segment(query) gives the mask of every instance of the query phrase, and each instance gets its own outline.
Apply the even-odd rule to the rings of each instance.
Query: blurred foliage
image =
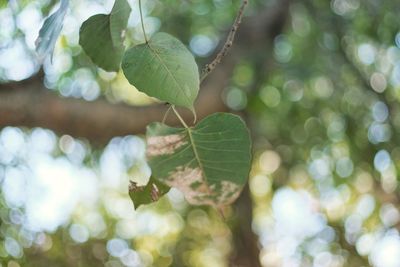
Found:
[[[400,19],[400,3],[392,0],[294,0],[290,2],[289,15],[283,32],[269,44],[263,44],[264,50],[243,58],[236,67],[229,86],[224,93],[224,101],[231,109],[246,112],[254,139],[254,160],[249,185],[253,201],[253,229],[260,240],[260,261],[265,266],[400,266],[400,198],[398,186],[398,169],[400,165]],[[56,137],[51,131],[40,129],[22,129],[8,127],[0,132],[0,176],[2,184],[0,241],[0,256],[2,267],[32,266],[228,266],[233,250],[234,223],[228,218],[239,217],[230,206],[225,212],[227,220],[222,219],[213,209],[188,206],[179,192],[173,190],[157,204],[134,211],[127,192],[129,177],[146,180],[149,170],[144,160],[143,141],[136,137],[115,138],[102,150],[94,149],[85,141],[66,136]],[[72,1],[61,36],[56,46],[53,65],[45,61],[45,84],[50,89],[57,90],[61,96],[82,98],[90,102],[103,95],[110,101],[144,105],[155,101],[131,88],[121,73],[108,73],[94,67],[78,45],[78,30],[81,23],[93,14],[110,12],[112,1]],[[193,51],[200,66],[204,65],[233,20],[239,2],[228,0],[146,0],[145,4],[145,22],[150,34],[162,30],[180,38]],[[55,7],[55,1],[14,1],[0,1],[0,80],[25,79],[40,67],[34,62],[33,43],[43,20]],[[62,189],[52,198],[61,197],[70,187],[68,181],[79,174],[83,177],[76,188],[89,188],[89,195],[96,191],[94,200],[79,191],[70,205],[52,206],[47,201],[42,214],[59,211],[66,216],[48,228],[30,225],[29,217],[42,206],[29,206],[31,201],[40,199],[40,194],[24,196],[24,188],[28,188],[30,179],[41,175],[36,159],[48,162],[45,167],[67,165],[66,179],[59,181],[60,172],[52,170],[48,173]],[[131,1],[132,11],[126,41],[126,46],[143,41],[136,2]],[[277,1],[252,1],[247,15],[253,15]],[[52,183],[47,179],[39,190]]]

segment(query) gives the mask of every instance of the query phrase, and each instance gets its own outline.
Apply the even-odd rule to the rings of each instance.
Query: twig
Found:
[[[242,19],[244,12],[245,7],[248,5],[249,0],[243,0],[242,5],[241,5],[236,17],[225,43],[220,51],[212,62],[206,65],[202,71],[200,79],[200,83],[210,74],[221,61],[224,56],[228,53],[228,51],[233,44],[234,38]]]

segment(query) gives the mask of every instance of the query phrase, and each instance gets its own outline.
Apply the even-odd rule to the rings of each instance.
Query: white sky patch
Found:
[[[0,57],[1,59],[0,64],[0,68],[5,69],[7,79],[14,80],[21,80],[31,76],[34,72],[37,66],[33,61],[31,61],[27,52],[25,49],[21,39],[18,39],[9,46],[5,48],[0,50]]]
[[[310,238],[316,235],[326,227],[326,221],[316,209],[316,203],[310,194],[305,191],[297,191],[286,187],[276,191],[272,201],[272,207],[271,214],[264,218],[259,226],[260,231],[260,241],[263,246],[263,252],[265,257],[272,257],[272,252],[277,261],[275,266],[293,266],[284,264],[285,261],[290,260],[297,262],[296,258],[298,247],[306,238]]]
[[[69,219],[77,204],[80,202],[87,204],[96,201],[98,196],[97,178],[93,172],[83,167],[79,168],[74,167],[67,159],[63,158],[53,159],[47,156],[43,156],[32,160],[29,165],[32,171],[31,176],[27,180],[27,187],[20,189],[25,191],[26,197],[26,203],[25,203],[28,227],[37,231],[44,230],[49,231],[53,231],[60,225]]]
[[[372,252],[370,255],[370,260],[374,267],[400,267],[400,237],[397,231],[393,233],[389,233],[377,242],[373,248]]]
[[[121,181],[122,179],[121,174],[126,170],[125,166],[122,161],[123,157],[119,148],[118,144],[111,142],[106,148],[103,153],[100,159],[100,175],[104,186],[114,188],[119,188],[121,185]]]
[[[275,226],[277,233],[282,236],[292,236],[299,239],[303,239],[314,235],[323,229],[325,222],[320,215],[316,212],[314,203],[311,196],[306,191],[295,191],[289,188],[284,188],[277,191],[274,196],[272,203],[273,214],[275,221]]]
[[[328,242],[316,236],[320,234],[327,229],[326,221],[318,210],[317,202],[313,198],[308,192],[301,190],[294,190],[288,187],[284,187],[276,191],[272,201],[271,212],[262,218],[258,218],[258,225],[255,225],[257,233],[259,233],[260,241],[263,247],[261,253],[261,261],[267,266],[300,266],[299,247],[306,239],[315,241],[309,243],[307,248],[308,252],[315,256],[328,247]]]
[[[113,139],[104,150],[100,158],[99,169],[86,167],[83,163],[87,150],[79,141],[70,137],[71,149],[64,150],[65,156],[54,157],[52,154],[58,143],[63,147],[62,137],[59,141],[50,131],[38,128],[28,135],[16,127],[8,127],[0,131],[0,164],[6,164],[5,168],[0,169],[0,175],[1,187],[5,200],[10,207],[23,208],[25,214],[22,223],[28,229],[34,231],[54,231],[61,225],[71,220],[71,215],[78,211],[93,211],[100,202],[104,202],[108,213],[116,218],[132,218],[134,212],[131,200],[122,193],[127,193],[128,181],[126,171],[133,166],[139,166],[138,172],[143,171],[150,172],[145,168],[139,168],[148,166],[144,163],[145,145],[143,140],[134,136]],[[101,216],[91,216],[84,220],[90,234],[95,236],[105,229]],[[87,238],[84,236],[80,236],[82,231],[72,231],[80,241]],[[6,166],[11,162],[21,162],[16,166]],[[80,147],[79,157],[73,152]],[[94,212],[82,215],[81,219]]]

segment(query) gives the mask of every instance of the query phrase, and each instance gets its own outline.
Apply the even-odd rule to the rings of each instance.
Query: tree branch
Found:
[[[123,104],[111,104],[104,99],[100,99],[90,102],[81,99],[65,98],[44,88],[41,78],[36,77],[25,81],[0,85],[0,127],[11,126],[39,127],[48,128],[59,134],[67,134],[77,137],[83,137],[89,139],[92,143],[103,144],[115,136],[144,133],[146,127],[150,122],[161,121],[167,107],[164,103],[140,107],[136,107]],[[203,87],[196,103],[196,109],[200,118],[210,113],[227,110],[220,96],[222,89],[226,87],[233,67],[224,65]],[[168,116],[166,123],[172,125],[179,125],[175,116]],[[192,114],[185,110],[180,110],[184,117],[189,120]]]
[[[220,51],[212,62],[206,65],[202,72],[200,79],[201,83],[215,68],[221,61],[223,57],[225,57],[233,43],[235,36],[241,22],[244,12],[245,9],[248,4],[248,0],[243,0],[242,4],[240,7],[232,27],[229,33],[225,43]]]
[[[0,84],[0,128],[9,126],[41,127],[50,129],[59,134],[68,134],[75,137],[81,137],[89,139],[94,144],[104,144],[115,136],[144,133],[146,127],[150,122],[162,120],[167,107],[161,104],[142,107],[135,107],[124,104],[112,104],[103,99],[90,102],[81,99],[65,98],[45,88],[42,81],[43,75],[39,75],[23,81]],[[261,47],[263,42],[271,40],[280,30],[287,7],[287,0],[282,0],[251,18],[247,19],[242,25],[237,34],[236,44],[218,68],[213,71],[202,85],[199,96],[195,104],[199,120],[211,113],[228,110],[221,98],[221,93],[229,84],[230,78],[236,62],[241,58],[253,53],[256,48],[260,48],[259,53],[265,55],[265,51]],[[175,116],[168,116],[166,123],[172,125],[179,125]],[[191,121],[192,115],[187,110],[180,111],[186,121]]]

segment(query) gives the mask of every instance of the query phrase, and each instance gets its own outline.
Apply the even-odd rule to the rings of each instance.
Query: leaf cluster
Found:
[[[175,106],[187,107],[195,114],[194,103],[199,91],[200,85],[199,69],[192,54],[181,41],[167,33],[160,32],[147,39],[143,22],[140,0],[139,6],[145,43],[134,46],[126,50],[124,46],[124,39],[131,8],[126,0],[116,0],[110,14],[97,14],[86,20],[81,26],[79,35],[79,43],[94,64],[107,71],[119,71],[120,67],[130,84],[150,96],[169,103],[182,123],[183,128],[174,128],[158,122],[150,124],[147,129],[147,155],[153,175],[146,186],[138,186],[134,183],[131,184],[130,195],[136,207],[156,201],[172,187],[176,187],[182,191],[189,203],[196,205],[209,205],[220,208],[231,203],[236,199],[247,180],[250,168],[250,153],[251,141],[245,124],[238,116],[227,113],[217,113],[211,115],[192,127],[187,126],[176,110]],[[68,0],[62,0],[60,8],[45,21],[39,36],[38,51],[41,57],[51,53],[62,26],[62,22],[68,6]]]

